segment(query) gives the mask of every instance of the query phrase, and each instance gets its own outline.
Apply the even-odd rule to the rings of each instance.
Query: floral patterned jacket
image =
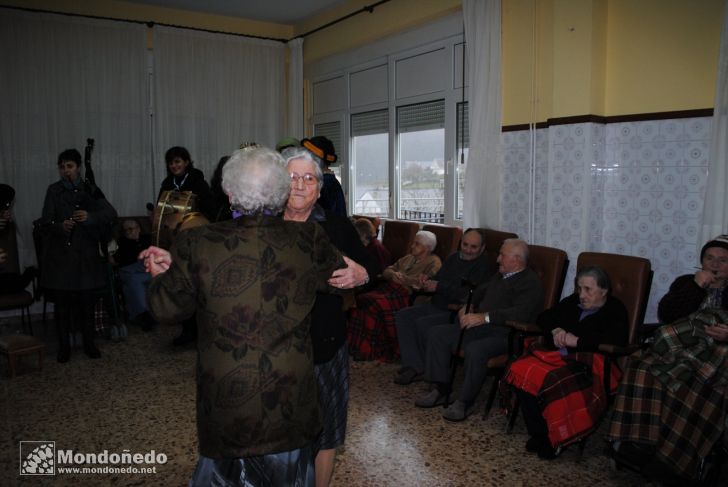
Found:
[[[245,217],[191,229],[179,235],[172,248],[173,263],[169,270],[152,280],[148,292],[150,310],[159,322],[175,322],[196,315],[198,328],[197,421],[200,455],[212,458],[240,458],[293,450],[313,441],[321,429],[313,368],[309,314],[313,306],[317,290],[327,290],[327,280],[335,269],[344,265],[340,253],[330,243],[321,227],[312,223],[287,222],[276,217],[258,216]]]

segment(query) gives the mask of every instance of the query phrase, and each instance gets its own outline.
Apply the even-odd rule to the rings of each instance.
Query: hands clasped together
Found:
[[[366,269],[347,257],[343,256],[344,260],[348,267],[335,270],[328,281],[329,285],[342,289],[349,289],[363,284],[368,281],[368,275]],[[143,260],[145,270],[155,277],[160,274],[166,272],[172,264],[172,258],[169,251],[154,246],[150,246],[139,254],[139,260]]]

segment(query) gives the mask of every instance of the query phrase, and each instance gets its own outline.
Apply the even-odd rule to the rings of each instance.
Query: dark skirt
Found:
[[[329,361],[321,364],[315,365],[314,370],[319,389],[319,406],[321,413],[323,425],[323,429],[315,444],[315,451],[332,449],[344,444],[347,422],[347,415],[349,395],[349,359],[346,343],[339,349],[334,357]]]
[[[252,487],[287,487],[291,486],[300,487],[313,486],[315,482],[314,459],[313,449],[311,445],[307,445],[302,448],[286,452],[253,457],[226,459],[216,459],[200,456],[192,478],[189,483],[189,487],[204,486],[227,487],[241,486]]]

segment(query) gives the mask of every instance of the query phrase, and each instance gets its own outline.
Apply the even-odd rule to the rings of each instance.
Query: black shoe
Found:
[[[192,342],[196,341],[196,337],[189,333],[182,332],[180,335],[174,338],[172,344],[175,346],[182,346]]]
[[[155,324],[155,321],[147,310],[143,312],[134,318],[133,322],[137,325],[144,331],[151,331],[151,330]]]
[[[533,453],[537,453],[542,445],[548,440],[542,437],[535,436],[529,438],[525,445],[525,449],[529,452]]]
[[[550,442],[546,441],[540,445],[537,451],[537,454],[540,459],[549,460],[555,459],[557,457],[555,449],[551,446]]]
[[[57,362],[61,363],[65,363],[69,361],[70,357],[70,347],[68,348],[59,348],[57,355]]]
[[[90,344],[84,344],[83,346],[84,352],[89,358],[93,359],[97,359],[101,358],[101,354],[97,347],[92,343]]]
[[[423,373],[416,370],[412,368],[409,368],[404,371],[395,377],[396,378],[392,381],[396,384],[401,385],[406,385],[423,380]]]

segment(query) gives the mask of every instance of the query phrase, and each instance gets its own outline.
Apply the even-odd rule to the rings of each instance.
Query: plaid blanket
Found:
[[[728,374],[726,356],[728,344],[717,343],[703,332],[707,323],[726,322],[728,311],[704,310],[658,330],[652,347],[640,355],[631,357],[624,379],[618,388],[614,411],[607,437],[611,441],[623,440],[655,446],[657,458],[674,469],[678,474],[691,479],[698,479],[701,460],[707,457],[725,430],[725,420],[728,409]]]
[[[549,439],[553,447],[564,446],[576,441],[593,431],[599,418],[604,414],[607,404],[603,381],[604,357],[600,354],[578,352],[562,357],[558,351],[545,350],[536,342],[532,342],[528,347],[523,356],[511,364],[504,378],[504,384],[508,384],[537,397],[543,416],[548,428]],[[621,372],[617,366],[612,364],[610,385],[612,390],[616,389]]]
[[[360,295],[356,297],[357,307],[350,310],[348,324],[348,339],[350,354],[357,360],[379,360],[383,362],[391,362],[399,360],[399,349],[394,316],[395,312],[409,305],[409,298],[410,294],[408,289],[396,283],[389,282],[374,290]]]

